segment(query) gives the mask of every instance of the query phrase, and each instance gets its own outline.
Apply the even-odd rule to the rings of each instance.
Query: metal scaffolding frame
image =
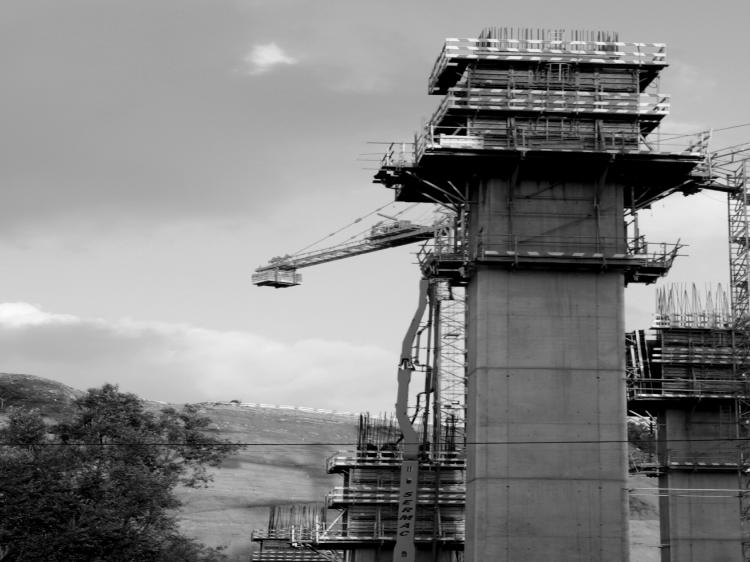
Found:
[[[730,270],[731,307],[735,341],[734,346],[734,367],[736,379],[744,383],[744,391],[738,394],[736,403],[738,450],[739,454],[738,473],[740,489],[740,513],[743,536],[742,549],[744,562],[750,562],[750,443],[750,393],[748,387],[748,375],[750,375],[750,285],[750,225],[748,204],[750,206],[750,160],[745,160],[734,170],[733,177],[735,190],[728,193],[729,262]]]
[[[731,302],[734,325],[738,329],[746,329],[750,315],[750,292],[748,284],[749,280],[748,272],[750,264],[750,235],[748,217],[749,192],[748,173],[750,166],[749,162],[744,160],[735,172],[734,178],[736,190],[728,194],[728,214]]]
[[[463,450],[465,439],[466,401],[466,351],[465,336],[466,295],[463,287],[452,285],[448,280],[438,279],[435,283],[434,313],[435,323],[435,367],[434,402],[435,434],[432,439],[438,447],[452,450]]]

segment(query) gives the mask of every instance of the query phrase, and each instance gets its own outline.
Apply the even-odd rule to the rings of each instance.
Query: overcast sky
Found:
[[[472,37],[489,25],[618,30],[623,41],[667,42],[670,67],[664,74],[661,91],[672,94],[672,116],[665,121],[664,132],[686,133],[750,122],[747,25],[750,20],[750,4],[745,0],[719,0],[702,4],[679,1],[464,2],[368,0],[4,0],[0,5],[0,123],[0,261],[0,371],[42,375],[82,389],[112,381],[148,399],[172,401],[227,399],[378,412],[392,409],[400,340],[415,306],[419,274],[409,247],[304,269],[305,285],[289,290],[260,289],[249,283],[252,270],[273,256],[297,250],[390,201],[391,193],[372,182],[372,154],[384,147],[367,141],[408,141],[439,100],[426,94],[426,79],[445,37]],[[672,281],[726,282],[726,201],[716,193],[662,202],[644,215],[647,236],[656,241],[681,239],[691,245],[671,276]],[[647,327],[653,310],[653,290],[627,288],[629,327]],[[748,127],[717,132],[714,147],[742,142],[750,136]]]

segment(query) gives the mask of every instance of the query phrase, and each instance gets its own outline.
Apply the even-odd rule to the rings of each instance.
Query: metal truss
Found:
[[[750,318],[750,292],[748,284],[750,278],[748,274],[750,263],[750,224],[748,220],[748,210],[750,185],[748,181],[749,161],[742,162],[735,174],[735,190],[729,193],[728,200],[728,221],[729,233],[731,302],[734,324],[737,329],[747,329]]]
[[[750,562],[750,388],[748,384],[750,373],[750,224],[749,216],[750,193],[750,161],[744,160],[734,172],[733,177],[734,190],[728,193],[728,216],[731,300],[732,322],[734,330],[734,368],[737,379],[743,382],[743,389],[738,394],[736,402],[738,458],[740,493],[740,514],[743,537],[742,542],[743,561]]]
[[[466,358],[465,331],[466,297],[464,287],[454,286],[449,280],[435,279],[434,303],[435,333],[435,427],[444,432],[442,436],[435,435],[435,441],[448,448],[462,450],[464,445],[465,437],[466,405]],[[448,442],[453,438],[455,442]]]

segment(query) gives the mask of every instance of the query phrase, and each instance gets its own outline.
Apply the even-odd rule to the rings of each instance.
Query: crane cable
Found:
[[[392,201],[380,207],[361,217],[357,218],[351,222],[335,231],[312,243],[298,250],[291,255],[293,256],[297,256],[303,252],[338,234],[347,229],[393,204]],[[356,233],[346,239],[343,243],[347,242],[359,236],[369,229],[364,230]],[[413,204],[395,214],[395,216],[399,216],[417,205],[417,203],[413,203]]]
[[[392,204],[393,203],[388,203],[361,217],[357,218],[348,224],[331,233],[316,241],[300,249],[293,253],[295,256],[332,237],[349,228],[355,224],[360,222],[364,219],[375,214],[380,211]]]
[[[420,203],[413,203],[400,211],[393,213],[393,218],[399,217]],[[369,228],[360,231],[355,233],[348,238],[343,241],[342,244],[348,242],[357,238],[369,231]],[[366,216],[371,216],[372,214],[377,212],[383,209],[383,206],[372,213]]]

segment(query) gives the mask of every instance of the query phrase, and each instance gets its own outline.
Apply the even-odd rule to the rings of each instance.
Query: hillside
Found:
[[[38,409],[45,417],[56,420],[65,417],[70,413],[73,400],[84,394],[83,392],[54,381],[35,376],[19,374],[0,373],[0,416],[7,407],[18,407],[28,409]]]
[[[250,549],[250,530],[265,527],[270,505],[301,502],[321,502],[329,489],[340,483],[338,479],[325,473],[325,459],[338,450],[351,448],[356,439],[357,417],[302,409],[281,408],[227,402],[201,404],[201,412],[213,420],[212,430],[231,441],[251,444],[233,457],[214,473],[215,480],[208,489],[181,489],[178,494],[184,503],[180,511],[181,527],[185,533],[211,546],[226,545],[231,560],[246,560]],[[10,406],[37,408],[52,421],[69,415],[72,400],[83,393],[54,381],[28,375],[0,374],[0,424],[3,419],[3,412]],[[658,558],[658,509],[655,495],[638,495],[631,498],[631,559],[640,562],[656,562]],[[630,479],[630,488],[654,488],[654,479],[637,476]],[[165,405],[155,402],[146,402],[149,407],[157,409]]]
[[[355,442],[357,418],[350,416],[307,412],[263,407],[221,404],[202,404],[202,413],[213,419],[221,436],[235,442],[252,443],[215,472],[215,481],[210,488],[198,490],[185,489],[179,494],[183,502],[182,515],[182,528],[186,533],[214,546],[224,544],[229,545],[229,552],[239,560],[250,551],[250,529],[265,527],[268,519],[268,507],[275,504],[321,502],[326,492],[339,483],[337,478],[325,474],[325,461],[327,457]]]

